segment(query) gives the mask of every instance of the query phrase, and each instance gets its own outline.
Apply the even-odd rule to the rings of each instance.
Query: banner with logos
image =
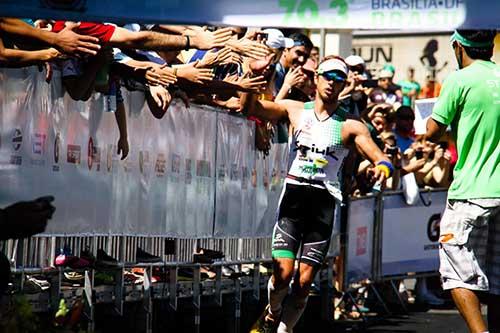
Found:
[[[46,235],[150,235],[188,238],[215,237],[265,237],[271,234],[276,206],[286,168],[286,145],[275,145],[267,158],[254,149],[254,123],[209,107],[192,105],[188,109],[181,101],[174,101],[161,121],[152,116],[141,92],[129,92],[122,88],[128,127],[129,156],[123,161],[117,153],[119,134],[114,113],[105,111],[105,98],[96,92],[87,102],[73,101],[62,89],[60,74],[57,70],[50,84],[45,83],[44,74],[33,67],[21,69],[1,69],[0,75],[0,208],[15,202],[50,195],[55,197],[56,211],[46,230]],[[275,176],[274,183],[268,183],[273,172],[281,177]]]
[[[349,205],[347,231],[347,238],[348,236],[346,266],[347,276],[346,283],[354,283],[368,278],[372,278],[373,274],[373,261],[374,241],[375,205],[376,202],[374,197],[352,200]]]
[[[422,192],[420,203],[410,206],[406,204],[402,195],[396,194],[384,197],[384,207],[383,211],[381,272],[382,276],[388,276],[406,274],[410,272],[417,273],[437,271],[439,264],[438,250],[439,228],[439,223],[446,204],[447,193],[443,191],[437,192]]]
[[[478,28],[498,28],[498,12],[500,12],[500,2],[493,0],[483,0],[479,7],[474,0],[263,0],[245,1],[223,0],[209,2],[204,0],[168,1],[151,0],[144,3],[132,0],[110,1],[70,0],[26,0],[21,2],[13,0],[3,0],[0,4],[0,10],[3,16],[63,19],[76,21],[115,22],[184,23],[247,26],[269,26],[293,28],[362,29],[413,29],[450,30],[460,26],[471,29]]]

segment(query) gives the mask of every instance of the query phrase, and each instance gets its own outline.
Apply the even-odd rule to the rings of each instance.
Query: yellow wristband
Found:
[[[390,176],[390,170],[386,165],[378,164],[380,165],[376,165],[376,168],[385,173],[386,178],[389,178]]]

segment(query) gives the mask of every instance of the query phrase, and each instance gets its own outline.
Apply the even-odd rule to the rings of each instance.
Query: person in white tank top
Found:
[[[343,162],[351,149],[355,149],[369,159],[375,166],[371,171],[373,179],[383,186],[393,171],[393,166],[373,141],[367,128],[361,121],[349,118],[346,111],[339,105],[338,96],[344,88],[349,69],[343,59],[335,56],[329,56],[322,60],[315,75],[317,89],[314,102],[306,103],[290,100],[282,100],[276,103],[257,99],[255,95],[245,93],[241,97],[242,109],[252,116],[271,121],[288,120],[293,128],[293,138],[290,150],[290,165],[278,211],[278,216],[273,235],[273,274],[268,283],[269,303],[264,314],[253,327],[251,332],[270,332],[277,329],[278,333],[291,332],[305,309],[311,284],[326,255],[332,228],[335,204],[334,197],[339,199],[340,195],[339,175],[342,170]],[[294,277],[295,259],[299,260],[299,269]],[[291,294],[287,297],[292,278],[294,278]],[[303,248],[297,259],[298,248]]]

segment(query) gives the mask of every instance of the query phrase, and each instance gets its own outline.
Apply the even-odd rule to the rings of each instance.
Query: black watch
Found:
[[[185,37],[186,37],[186,45],[184,49],[184,50],[188,51],[190,48],[190,38],[187,34]]]

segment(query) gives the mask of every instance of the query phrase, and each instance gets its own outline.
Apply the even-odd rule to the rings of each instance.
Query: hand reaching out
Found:
[[[120,155],[121,153],[121,160],[123,160],[128,156],[129,152],[129,146],[128,139],[123,137],[120,137],[117,144],[117,154]]]
[[[174,73],[173,69],[164,64],[165,65],[154,65],[147,69],[145,75],[147,82],[151,85],[159,85],[166,86],[170,84],[175,84],[177,81],[177,77]]]
[[[65,53],[70,55],[85,54],[96,55],[101,47],[98,43],[99,39],[95,37],[83,35],[78,34],[73,31],[80,26],[80,22],[76,23],[67,21],[65,24],[65,28],[56,34],[54,45]]]
[[[183,66],[178,68],[177,72],[177,76],[192,82],[202,84],[206,81],[211,81],[214,76],[211,69],[197,68],[198,61],[185,66]]]

